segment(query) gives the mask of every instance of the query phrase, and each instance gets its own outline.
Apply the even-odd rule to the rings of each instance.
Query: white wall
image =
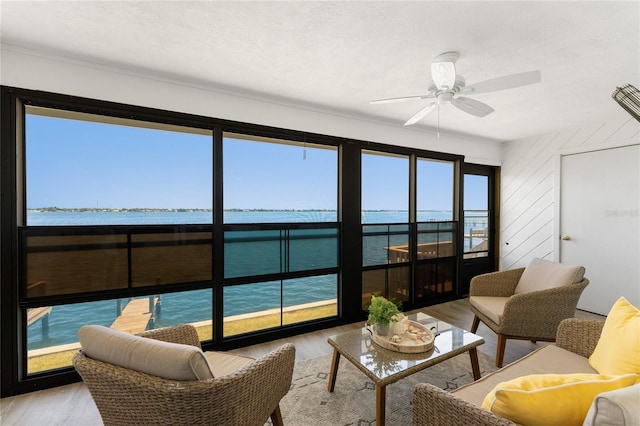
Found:
[[[461,135],[453,135],[442,132],[439,140],[434,132],[347,116],[302,106],[245,95],[225,93],[219,89],[168,79],[157,75],[145,74],[50,56],[40,53],[3,45],[0,49],[0,83],[4,85],[71,95],[212,117],[336,136],[464,155],[467,162],[499,166],[502,151],[501,144],[495,141]]]
[[[532,257],[544,258],[548,260],[558,260],[556,239],[559,238],[556,221],[557,209],[555,196],[558,179],[556,175],[559,156],[564,153],[572,153],[636,143],[640,143],[640,123],[632,118],[627,112],[620,108],[620,112],[614,117],[579,127],[504,144],[501,187],[500,244],[500,269],[508,269],[525,266]]]

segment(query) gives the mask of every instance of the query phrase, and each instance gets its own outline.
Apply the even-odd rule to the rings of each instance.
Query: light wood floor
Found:
[[[98,425],[102,424],[97,410],[85,386],[81,382],[60,387],[7,398],[0,400],[0,425],[23,425],[27,426],[48,425]],[[298,361],[325,355],[332,352],[327,340],[329,336],[361,327],[363,323],[351,324],[234,350],[232,352],[253,357],[258,357],[276,348],[284,342],[292,342],[296,347],[296,357]],[[420,309],[421,311],[461,328],[470,329],[473,317],[468,308],[467,298]],[[520,358],[546,343],[533,343],[529,341],[508,340],[506,347],[504,365]],[[485,343],[477,349],[494,358],[497,340],[495,334],[481,323],[477,333],[485,338]],[[603,318],[602,316],[577,310],[576,317]]]

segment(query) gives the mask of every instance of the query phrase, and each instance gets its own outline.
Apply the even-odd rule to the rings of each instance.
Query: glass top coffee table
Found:
[[[385,422],[386,386],[412,374],[465,352],[469,353],[474,380],[480,379],[480,371],[476,347],[484,343],[483,338],[468,331],[454,326],[422,313],[407,315],[408,319],[422,323],[432,330],[436,336],[434,348],[429,351],[421,353],[402,353],[383,348],[372,341],[369,330],[364,328],[329,337],[328,342],[334,349],[331,370],[328,385],[328,391],[333,393],[340,359],[342,355],[374,382],[376,386],[376,426],[382,426]]]

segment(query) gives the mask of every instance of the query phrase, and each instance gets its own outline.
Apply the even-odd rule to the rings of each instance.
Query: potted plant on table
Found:
[[[371,301],[368,310],[369,313],[368,320],[370,324],[374,325],[374,330],[378,335],[385,336],[388,334],[390,323],[398,321],[398,319],[400,314],[401,302],[396,303],[381,296],[376,296],[372,295]]]

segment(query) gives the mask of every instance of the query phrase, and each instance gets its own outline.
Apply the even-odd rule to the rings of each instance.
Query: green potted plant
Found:
[[[400,314],[401,302],[396,303],[381,296],[377,296],[372,295],[371,301],[368,308],[369,315],[368,320],[370,324],[374,325],[374,329],[377,334],[383,336],[387,335],[391,322],[397,321],[398,315]]]

